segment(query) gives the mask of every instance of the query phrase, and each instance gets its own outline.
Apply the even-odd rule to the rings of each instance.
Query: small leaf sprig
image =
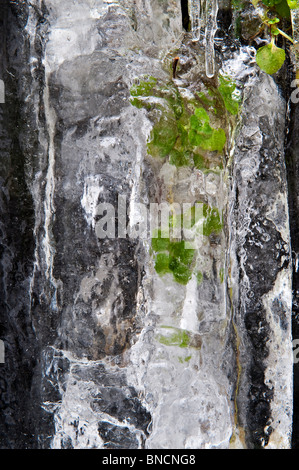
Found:
[[[290,11],[299,8],[299,0],[262,0],[262,2],[258,0],[251,0],[251,2],[256,9],[260,3],[262,3],[263,13],[259,13],[263,23],[262,30],[266,27],[268,28],[270,35],[270,43],[263,46],[258,49],[256,55],[256,62],[263,71],[271,75],[277,72],[282,66],[285,60],[285,50],[275,45],[276,37],[280,35],[284,37],[293,44],[294,40],[277,26],[283,17],[290,17]]]

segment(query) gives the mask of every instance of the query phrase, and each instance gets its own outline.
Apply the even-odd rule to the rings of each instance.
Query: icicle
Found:
[[[214,48],[214,37],[217,30],[217,22],[218,4],[218,0],[206,0],[206,18],[205,41],[205,59],[206,75],[210,78],[214,76],[215,71]]]
[[[201,19],[201,0],[188,0],[189,2],[189,13],[191,24],[192,37],[193,41],[197,41],[200,39]]]

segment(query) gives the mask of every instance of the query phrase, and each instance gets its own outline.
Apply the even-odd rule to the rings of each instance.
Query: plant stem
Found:
[[[278,28],[277,29],[281,35],[285,37],[287,39],[292,43],[294,44],[294,42],[292,38],[288,35],[282,31]]]

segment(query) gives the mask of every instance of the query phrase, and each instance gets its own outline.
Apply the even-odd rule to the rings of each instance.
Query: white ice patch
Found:
[[[289,448],[291,443],[293,392],[292,372],[293,368],[292,359],[293,355],[292,348],[291,319],[292,304],[291,269],[289,268],[279,272],[273,289],[262,299],[267,313],[267,319],[272,332],[271,339],[267,343],[269,353],[266,362],[267,368],[265,372],[265,382],[269,388],[273,389],[273,397],[271,401],[271,423],[269,423],[274,430],[271,434],[267,448]],[[273,298],[280,307],[280,314],[275,314],[273,306]],[[284,327],[280,324],[284,322]]]
[[[72,2],[71,8],[69,2],[63,2],[56,0],[51,0],[49,7],[49,15],[51,23],[51,29],[47,46],[47,54],[53,71],[66,60],[72,60],[78,56],[87,55],[91,54],[96,48],[100,40],[97,28],[97,20],[107,13],[109,6],[112,2],[96,2],[92,0],[88,0],[77,2]]]
[[[185,298],[183,306],[182,315],[180,326],[183,329],[197,333],[199,330],[199,324],[197,314],[197,284],[198,286],[197,280],[194,275],[188,283],[186,287],[186,291]]]
[[[224,75],[228,75],[231,79],[236,80],[240,80],[244,79],[248,75],[252,73],[255,62],[255,49],[251,47],[245,46],[247,47],[243,47],[235,53],[232,59],[225,61],[221,70],[219,71]]]
[[[117,143],[116,138],[112,137],[104,137],[103,139],[102,137],[101,143],[100,141],[101,147],[105,148],[105,149],[110,147],[114,147],[116,144]]]
[[[103,189],[103,187],[99,186],[99,176],[89,176],[85,179],[84,186],[83,195],[81,199],[81,205],[85,213],[85,218],[88,224],[94,228],[95,228],[95,222],[96,210],[98,202],[99,195]]]

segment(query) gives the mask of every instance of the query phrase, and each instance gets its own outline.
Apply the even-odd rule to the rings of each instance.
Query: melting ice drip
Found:
[[[214,43],[214,39],[217,27],[218,0],[189,0],[189,13],[191,24],[192,37],[194,41],[200,40],[201,28],[203,27],[205,30],[204,42],[205,46],[205,61],[206,75],[209,77],[213,77],[215,72]]]
[[[202,0],[189,0],[189,14],[191,23],[192,39],[197,42],[200,38],[200,31],[202,23],[201,12],[201,6]]]

